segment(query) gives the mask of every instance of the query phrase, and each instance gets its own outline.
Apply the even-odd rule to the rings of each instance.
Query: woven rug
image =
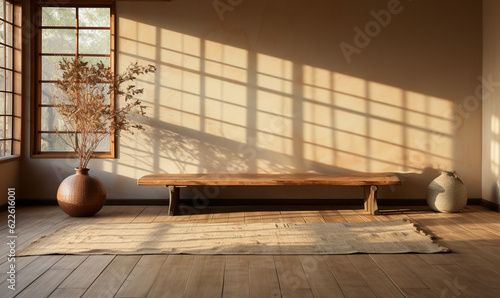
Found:
[[[342,254],[365,253],[432,253],[445,252],[449,250],[433,242],[431,238],[418,230],[412,223],[403,221],[350,223],[286,223],[208,224],[180,223],[76,224],[65,226],[51,234],[43,236],[18,252],[18,256],[56,254],[257,254]]]

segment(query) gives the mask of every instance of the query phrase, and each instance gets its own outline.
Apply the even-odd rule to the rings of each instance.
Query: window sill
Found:
[[[63,159],[73,159],[77,158],[74,152],[43,152],[39,153],[35,153],[31,155],[31,158],[44,158]],[[116,158],[114,154],[110,152],[96,152],[92,157],[92,159],[112,159]]]
[[[18,155],[10,155],[12,156],[0,157],[0,164],[11,162],[15,161],[20,160],[20,156]]]

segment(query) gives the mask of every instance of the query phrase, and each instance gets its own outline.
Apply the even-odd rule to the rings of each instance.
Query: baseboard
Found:
[[[216,199],[204,201],[202,205],[211,206],[260,206],[283,205],[295,206],[300,205],[321,205],[344,206],[362,206],[365,200],[353,198],[354,199]],[[377,199],[379,206],[423,206],[427,204],[425,199],[404,199],[400,200],[388,199]],[[201,204],[197,201],[188,199],[183,199],[180,203],[189,206],[193,206]]]
[[[168,199],[107,199],[105,204],[108,205],[150,205],[155,206],[168,205]]]
[[[181,199],[181,204],[188,206],[197,206],[201,205],[206,206],[260,206],[283,205],[295,206],[300,205],[321,205],[344,206],[363,206],[363,199],[214,199],[201,202],[190,199]],[[168,199],[106,199],[106,205],[156,205],[154,206],[168,205]],[[426,206],[427,203],[425,199],[382,199],[377,199],[379,206]],[[17,206],[53,206],[57,205],[56,199],[26,199],[15,202]],[[481,205],[494,210],[498,210],[499,206],[496,204],[483,199],[469,198],[468,205]],[[3,210],[7,208],[6,204],[0,208]]]
[[[193,199],[181,199],[181,204],[188,206],[197,206],[201,205],[208,206],[243,206],[276,205],[337,205],[346,206],[363,204],[363,199],[214,199],[201,202]],[[168,199],[107,199],[105,205],[150,205],[155,206],[168,205]],[[57,206],[57,200],[53,199],[26,199],[18,201],[17,206]],[[404,204],[408,206],[412,204]]]
[[[487,208],[492,210],[495,211],[500,212],[500,205],[490,201],[483,199],[481,199],[481,201],[480,205]]]
[[[107,199],[105,205],[168,205],[168,199]],[[57,206],[58,204],[56,199],[24,199],[17,202],[16,203],[17,206]]]
[[[56,199],[24,199],[16,201],[16,206],[57,206],[58,204]]]
[[[482,199],[480,198],[468,198],[467,203],[467,205],[481,205],[481,203]]]

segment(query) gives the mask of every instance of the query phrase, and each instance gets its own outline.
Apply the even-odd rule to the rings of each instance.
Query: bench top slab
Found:
[[[341,186],[398,185],[402,182],[396,174],[374,173],[360,173],[338,174],[320,174],[312,173],[290,174],[253,174],[245,173],[243,174],[152,174],[141,177],[138,181],[138,185],[155,185],[178,186],[209,185],[225,185],[229,186],[236,185],[266,185],[270,186],[275,185],[336,185]]]

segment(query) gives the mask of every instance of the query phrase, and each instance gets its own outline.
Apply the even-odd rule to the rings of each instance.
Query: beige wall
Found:
[[[489,0],[484,2],[483,37],[483,77],[492,77],[492,82],[496,82],[489,92],[484,93],[483,108],[483,165],[482,180],[483,198],[500,205],[500,98],[500,91],[498,87],[500,86],[500,21],[498,17],[500,14],[500,3],[497,1]]]
[[[480,86],[482,47],[481,1],[263,1],[234,1],[231,10],[217,12],[211,0],[185,0],[159,3],[117,2],[118,39],[118,66],[121,71],[130,61],[157,65],[158,72],[138,82],[145,87],[144,101],[148,106],[147,132],[121,136],[118,160],[93,160],[90,165],[92,172],[105,182],[109,198],[142,198],[165,197],[166,188],[136,187],[136,179],[148,173],[241,172],[275,173],[315,171],[329,173],[364,172],[403,172],[404,186],[382,190],[381,197],[396,198],[423,198],[428,184],[441,169],[456,170],[467,185],[470,197],[481,198],[481,102],[475,98],[476,88]],[[36,198],[52,198],[61,179],[70,173],[74,163],[67,160],[41,160],[27,159],[22,172],[29,172],[33,187],[28,189],[26,196]],[[221,190],[221,197],[360,197],[360,189],[262,188],[247,192],[229,188]]]

